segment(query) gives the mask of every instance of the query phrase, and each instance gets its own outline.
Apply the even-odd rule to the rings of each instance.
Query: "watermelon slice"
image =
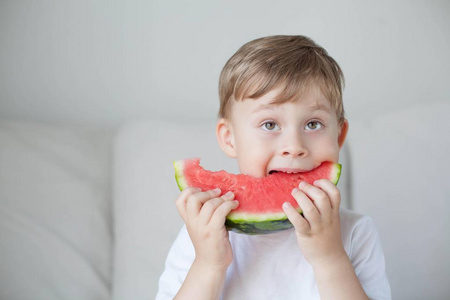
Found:
[[[239,207],[231,212],[227,217],[225,224],[228,230],[249,234],[263,234],[276,232],[293,227],[282,208],[284,202],[288,201],[301,213],[300,207],[290,193],[302,180],[311,184],[316,180],[324,178],[331,180],[336,186],[341,173],[341,165],[336,163],[324,162],[317,168],[308,172],[291,174],[277,172],[262,178],[258,178],[241,174],[235,175],[222,170],[217,172],[208,171],[201,167],[199,158],[174,161],[175,177],[180,191],[188,187],[198,187],[205,191],[219,187],[223,193],[231,190],[235,195],[235,199],[239,201]]]

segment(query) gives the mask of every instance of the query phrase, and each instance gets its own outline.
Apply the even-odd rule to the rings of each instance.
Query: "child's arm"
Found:
[[[283,208],[289,219],[295,227],[298,243],[303,254],[313,268],[321,299],[368,299],[356,275],[350,260],[345,251],[342,242],[341,235],[339,209],[340,201],[340,194],[335,185],[328,180],[318,180],[312,185],[306,183],[301,183],[298,189],[294,189],[292,194],[303,211],[304,218],[288,203],[283,204]]]
[[[176,202],[178,210],[186,225],[190,237],[194,246],[195,252],[195,259],[188,273],[186,278],[176,296],[175,299],[219,299],[225,279],[226,270],[231,263],[233,256],[230,242],[228,236],[228,232],[224,225],[226,216],[234,209],[238,207],[238,202],[233,200],[234,194],[228,193],[220,197],[221,192],[219,189],[203,192],[199,189],[193,188],[188,188],[180,194]]]

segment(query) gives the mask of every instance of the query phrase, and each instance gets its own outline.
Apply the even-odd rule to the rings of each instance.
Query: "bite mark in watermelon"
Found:
[[[302,180],[312,184],[319,179],[328,179],[336,185],[341,173],[341,165],[337,163],[325,162],[313,170],[301,173],[290,174],[278,172],[262,178],[257,178],[242,174],[231,174],[225,171],[212,172],[201,167],[199,158],[174,161],[175,175],[178,186],[182,191],[188,187],[198,187],[204,191],[219,188],[224,193],[231,190],[235,195],[235,199],[239,201],[239,207],[231,212],[227,217],[225,224],[228,230],[249,234],[266,234],[288,229],[293,227],[282,208],[283,202],[289,202],[301,213],[298,203],[292,196],[291,192]]]

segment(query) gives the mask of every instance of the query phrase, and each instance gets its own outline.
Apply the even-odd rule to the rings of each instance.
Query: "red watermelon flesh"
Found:
[[[239,207],[231,212],[227,217],[226,224],[228,229],[239,233],[256,234],[272,233],[293,227],[282,210],[282,203],[288,201],[301,212],[297,203],[291,194],[292,190],[303,180],[311,184],[316,180],[325,178],[337,184],[341,171],[341,164],[325,162],[315,169],[307,172],[291,174],[277,172],[265,177],[259,178],[241,174],[231,174],[225,171],[212,172],[201,167],[199,158],[174,161],[175,175],[180,190],[190,187],[198,187],[205,191],[220,187],[223,194],[231,190],[235,195],[235,199],[239,201]]]

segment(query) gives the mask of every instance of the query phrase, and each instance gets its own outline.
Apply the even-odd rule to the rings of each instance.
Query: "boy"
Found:
[[[172,247],[166,263],[166,269],[162,275],[157,299],[293,299],[390,299],[390,288],[385,274],[384,257],[373,222],[367,217],[339,208],[340,198],[339,190],[329,180],[318,180],[312,185],[303,182],[291,192],[303,211],[303,216],[286,202],[282,208],[295,228],[273,234],[256,236],[228,233],[224,226],[226,215],[240,204],[231,192],[216,190],[204,191],[191,187],[182,192],[177,199],[177,208],[186,225]],[[229,60],[222,71],[219,84],[220,108],[216,131],[219,144],[228,157],[236,158],[241,173],[257,177],[267,176],[273,172],[302,172],[314,169],[326,161],[338,162],[340,149],[344,143],[348,129],[348,123],[344,116],[342,97],[343,75],[339,66],[323,49],[308,38],[301,36],[272,36],[251,41],[240,48]]]

